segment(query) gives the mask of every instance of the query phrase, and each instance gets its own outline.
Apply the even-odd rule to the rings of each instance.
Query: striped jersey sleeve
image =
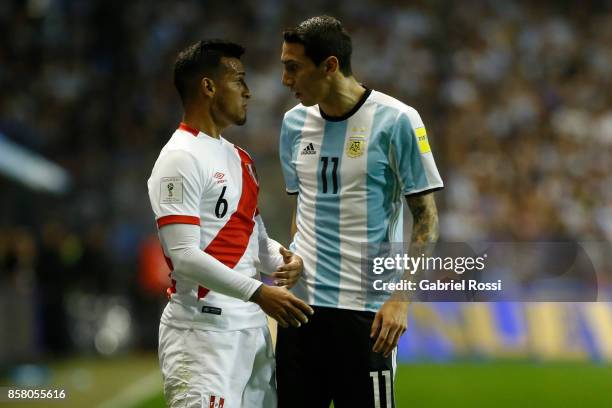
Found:
[[[282,170],[286,186],[287,193],[291,194],[295,194],[299,192],[299,181],[296,166],[296,157],[300,142],[301,129],[304,123],[306,112],[304,109],[295,108],[285,114],[282,125],[280,135],[279,152],[282,165]]]
[[[400,111],[393,126],[391,137],[390,152],[395,162],[393,167],[400,181],[403,195],[409,195],[437,190],[443,187],[443,183],[436,166],[428,140],[426,129],[420,116],[416,110],[409,108],[408,110]]]

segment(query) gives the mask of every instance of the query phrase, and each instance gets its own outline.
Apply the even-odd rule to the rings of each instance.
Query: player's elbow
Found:
[[[169,254],[168,254],[173,266],[173,273],[174,277],[190,279],[188,271],[193,270],[192,266],[196,263],[195,256],[196,258],[196,251],[202,251],[197,246],[187,245],[177,245],[168,249]]]

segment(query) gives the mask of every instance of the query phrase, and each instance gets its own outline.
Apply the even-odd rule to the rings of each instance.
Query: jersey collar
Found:
[[[325,113],[319,106],[319,111],[321,115],[324,119],[328,121],[337,122],[346,120],[356,113],[361,107],[365,102],[371,94],[372,90],[366,87],[364,93],[360,99],[354,107],[350,111],[345,114],[341,116],[330,116]]]
[[[181,122],[178,129],[181,130],[186,131],[190,133],[194,136],[197,137],[200,132],[199,131],[199,130],[189,126],[183,122]]]

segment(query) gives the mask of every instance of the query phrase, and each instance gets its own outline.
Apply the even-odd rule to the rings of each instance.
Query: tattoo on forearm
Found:
[[[439,235],[439,229],[438,216],[433,194],[429,193],[421,196],[409,197],[407,199],[408,205],[413,216],[414,221],[412,239],[412,243],[418,246],[425,245],[436,242]]]
[[[418,257],[424,254],[430,254],[433,249],[433,245],[437,241],[439,233],[438,216],[433,193],[423,195],[407,197],[407,203],[413,216],[413,229],[411,242],[407,253],[414,257]],[[414,295],[413,291],[394,291],[393,299],[403,301],[411,301]],[[403,275],[402,279],[413,281],[420,275],[419,271],[406,270]]]

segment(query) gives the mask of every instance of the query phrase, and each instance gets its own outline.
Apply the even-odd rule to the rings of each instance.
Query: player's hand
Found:
[[[384,357],[388,357],[397,345],[401,336],[407,329],[408,308],[409,304],[407,301],[391,300],[387,300],[376,314],[371,329],[370,338],[377,338],[373,348],[373,352],[382,352]]]
[[[302,258],[282,246],[279,251],[283,257],[284,265],[278,268],[276,272],[271,275],[274,280],[274,283],[278,286],[283,286],[289,289],[293,287],[301,275],[303,268],[303,262]]]
[[[298,327],[308,322],[308,316],[313,314],[314,310],[307,304],[295,296],[284,287],[275,287],[262,284],[252,297],[251,300],[260,306],[265,313],[277,321],[280,326],[286,328],[290,326]]]

